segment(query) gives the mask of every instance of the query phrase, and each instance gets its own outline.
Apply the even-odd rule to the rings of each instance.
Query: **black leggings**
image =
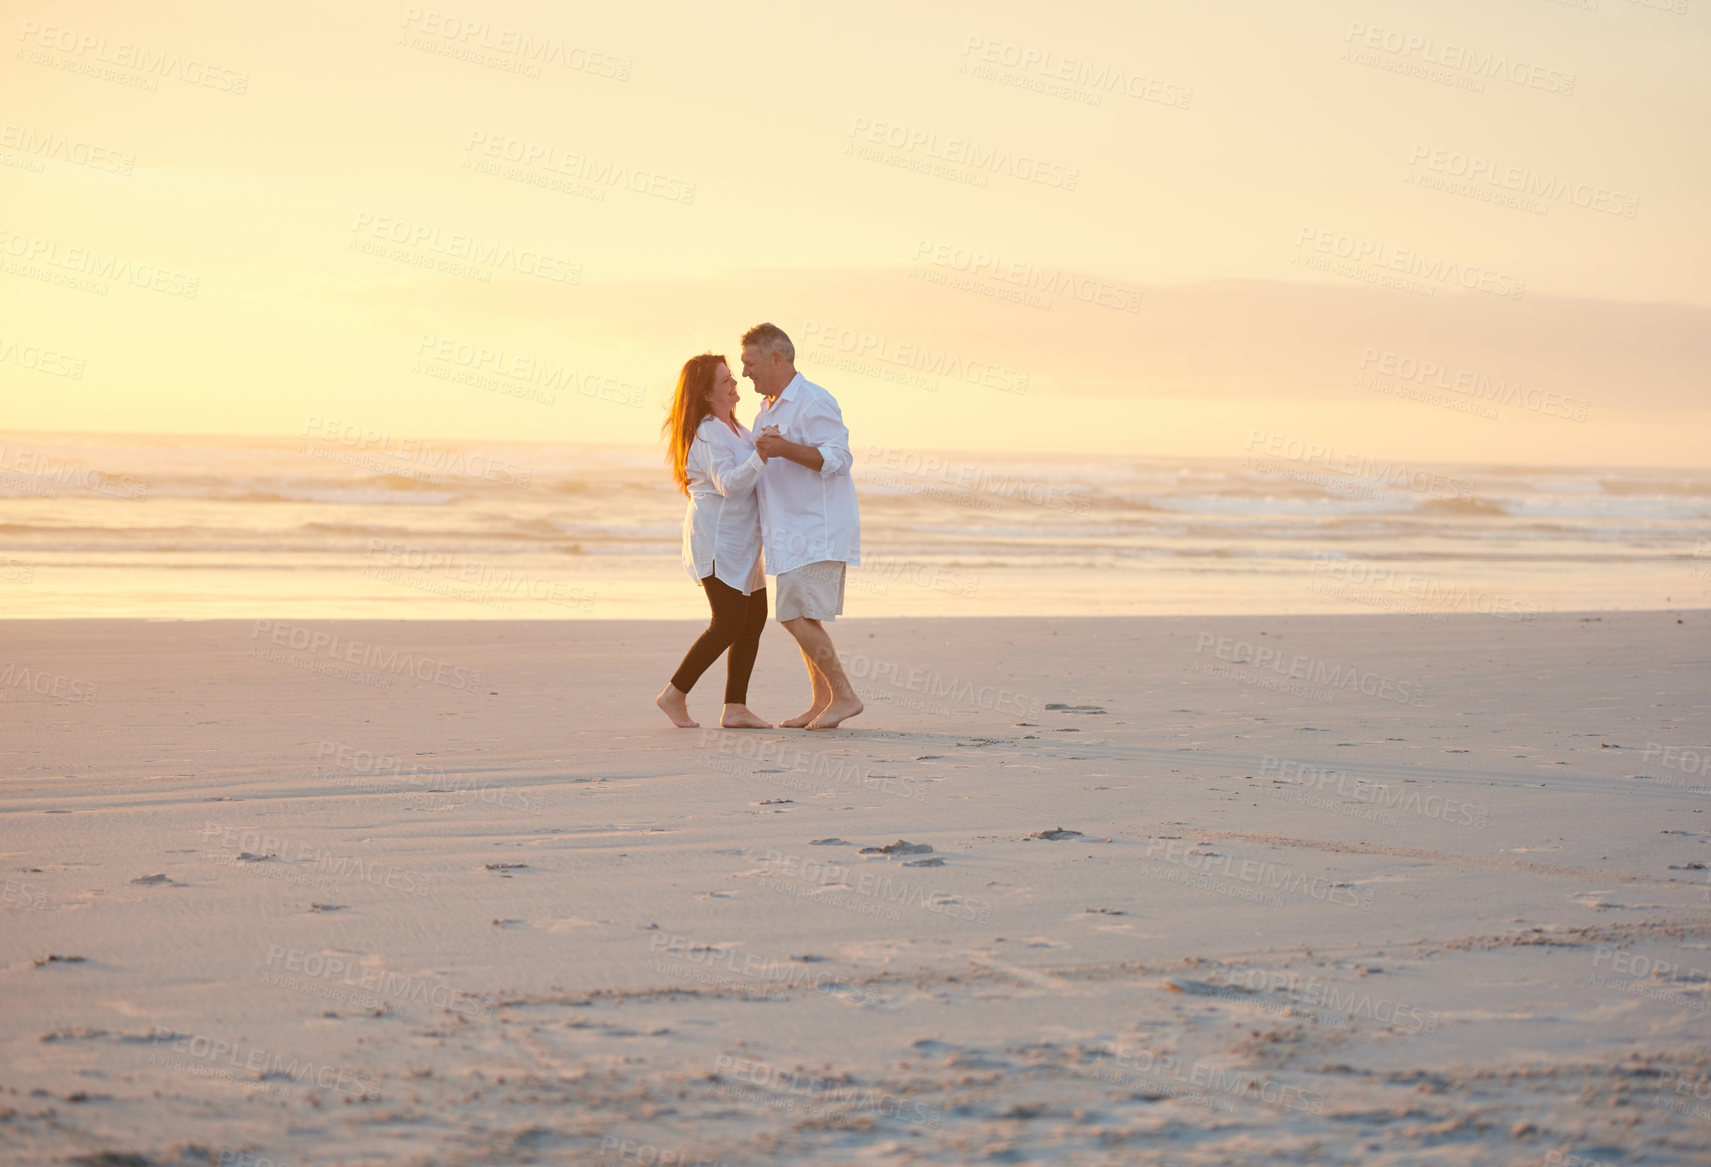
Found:
[[[726,689],[724,700],[726,704],[746,704],[748,683],[758,650],[758,643],[767,620],[767,594],[763,586],[747,597],[711,575],[701,580],[712,611],[711,623],[688,651],[670,683],[681,692],[688,693],[709,666],[728,649]]]

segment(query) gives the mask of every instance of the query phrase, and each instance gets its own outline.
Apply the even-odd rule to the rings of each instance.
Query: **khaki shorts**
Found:
[[[775,582],[775,618],[780,622],[804,617],[822,621],[829,621],[842,614],[846,566],[842,561],[820,561],[777,575]]]

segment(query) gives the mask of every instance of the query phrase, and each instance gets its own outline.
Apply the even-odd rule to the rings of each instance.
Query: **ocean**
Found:
[[[1346,612],[1477,613],[1517,623],[1549,611],[1702,607],[1711,604],[1711,470],[1418,465],[1321,455],[1295,447],[1252,459],[1052,458],[906,451],[872,446],[855,450],[865,561],[848,579],[847,616],[1084,615]],[[12,617],[293,618],[702,618],[707,608],[678,561],[684,501],[669,484],[660,448],[425,441],[328,424],[300,438],[20,435],[0,438],[0,610]]]

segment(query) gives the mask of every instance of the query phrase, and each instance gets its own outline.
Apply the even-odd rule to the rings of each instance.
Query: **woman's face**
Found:
[[[738,383],[725,363],[721,363],[715,367],[713,383],[709,393],[709,404],[714,414],[722,420],[732,417],[734,409],[739,400]]]

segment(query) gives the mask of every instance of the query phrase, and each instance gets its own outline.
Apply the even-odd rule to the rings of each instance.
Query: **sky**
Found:
[[[0,103],[0,428],[16,431],[295,435],[330,422],[425,438],[652,443],[678,367],[701,350],[737,355],[743,330],[769,319],[793,335],[801,370],[840,399],[856,444],[1105,456],[1240,456],[1264,433],[1399,458],[1517,464],[1711,466],[1711,231],[1704,212],[1711,157],[1711,7],[1702,0],[1435,0],[1431,3],[788,4],[318,3],[278,6],[24,1],[10,9]]]

